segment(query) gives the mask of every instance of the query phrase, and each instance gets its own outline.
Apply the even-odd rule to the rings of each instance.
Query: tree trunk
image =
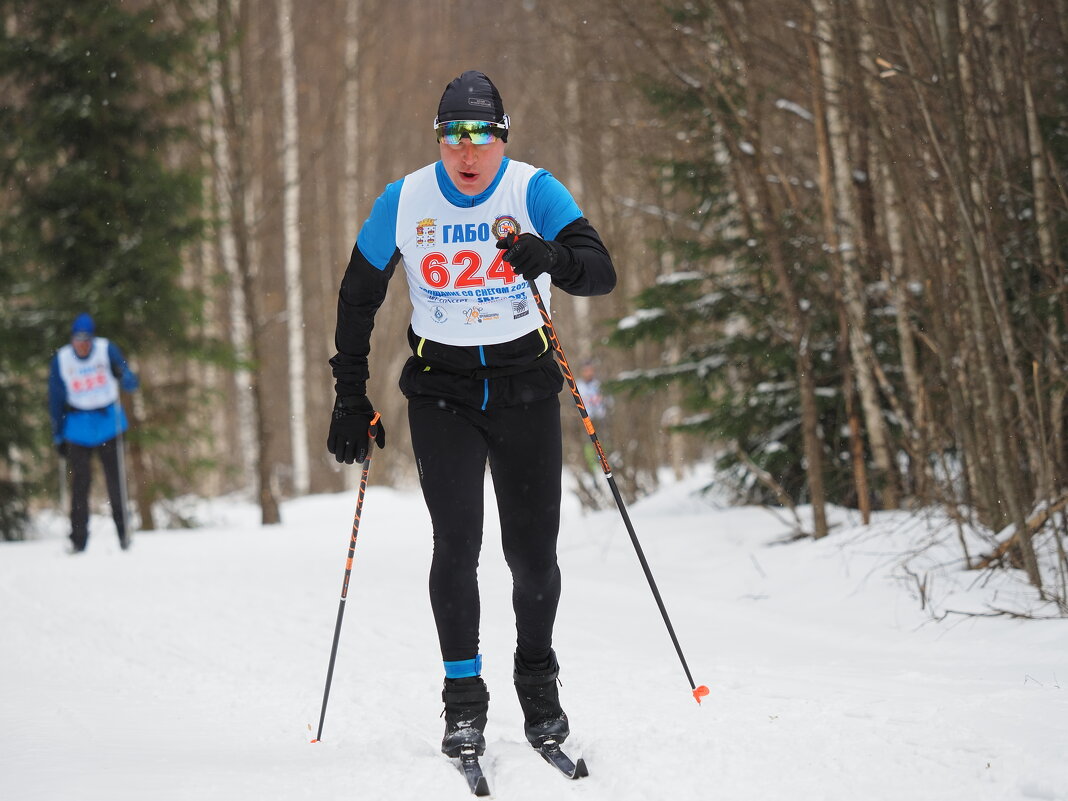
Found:
[[[952,141],[952,156],[946,165],[954,189],[964,250],[962,267],[965,284],[968,314],[971,324],[970,334],[976,345],[976,354],[985,397],[984,414],[990,432],[999,496],[995,503],[1006,505],[997,518],[1005,522],[1011,521],[1022,532],[1026,532],[1026,519],[1016,491],[1016,468],[1011,464],[1009,447],[1006,441],[1007,423],[999,373],[993,362],[994,350],[987,334],[991,327],[984,300],[980,244],[976,235],[972,193],[975,187],[971,163],[972,146],[967,135],[968,120],[975,113],[964,108],[962,66],[967,66],[960,46],[959,9],[956,0],[939,0],[943,23],[944,61],[947,94],[952,110],[956,111],[949,124]],[[1040,589],[1042,581],[1030,537],[1024,533],[1021,544],[1024,564],[1032,584]]]
[[[303,296],[301,256],[300,215],[301,188],[299,143],[298,139],[299,123],[295,50],[292,20],[292,0],[278,0],[278,20],[282,85],[283,159],[283,248],[286,295],[286,309],[289,379],[290,429],[293,489],[297,495],[307,494],[309,486],[309,454],[307,428]]]
[[[847,333],[857,387],[877,475],[876,484],[881,494],[883,508],[895,508],[900,504],[897,474],[888,431],[879,400],[873,368],[874,355],[867,344],[866,297],[857,244],[862,228],[856,195],[852,185],[852,164],[847,131],[847,97],[838,54],[842,50],[831,23],[831,11],[826,0],[813,0],[816,28],[816,38],[822,77],[815,91],[824,93],[827,122],[827,149],[833,186],[824,188],[824,196],[830,195],[835,201],[829,209],[833,219],[825,221],[825,227],[835,238],[828,244],[841,277],[842,297],[849,326]]]
[[[212,154],[214,166],[211,187],[216,216],[220,221],[216,236],[219,259],[229,282],[229,296],[223,323],[238,364],[231,376],[236,404],[234,432],[229,436],[229,444],[243,454],[255,454],[258,448],[255,425],[257,413],[251,391],[252,381],[249,368],[250,352],[248,321],[246,306],[248,302],[240,279],[234,223],[235,214],[233,193],[235,176],[231,160],[231,151],[237,152],[230,140],[231,117],[227,93],[232,91],[228,60],[233,56],[222,52],[223,42],[218,40],[215,47],[220,56],[210,63],[210,87],[211,103],[214,111],[211,129]],[[257,481],[253,458],[242,458],[237,460],[242,486],[251,487]],[[216,0],[220,39],[227,30],[222,24],[223,4],[229,4],[232,0]]]
[[[901,202],[896,180],[886,154],[879,156],[882,194],[882,208],[889,255],[891,297],[894,309],[894,319],[900,353],[902,374],[907,392],[912,426],[910,453],[913,461],[912,468],[914,491],[920,498],[928,498],[928,486],[933,482],[927,460],[931,440],[927,415],[927,395],[920,369],[910,310],[909,275],[904,243],[904,221],[900,206]]]
[[[254,425],[256,448],[246,454],[246,460],[256,464],[257,488],[263,525],[280,523],[279,506],[273,490],[271,465],[267,457],[271,436],[265,418],[261,383],[258,370],[262,362],[256,333],[260,325],[251,254],[249,222],[250,214],[247,179],[245,130],[246,124],[242,100],[244,70],[240,68],[241,52],[238,48],[235,54],[224,54],[220,61],[220,83],[224,114],[224,133],[231,173],[223,176],[224,191],[223,196],[230,212],[228,220],[232,233],[232,262],[236,271],[237,284],[243,297],[243,323],[247,336],[247,357],[253,368],[245,375]],[[232,2],[237,4],[239,16],[248,9],[240,0],[218,0],[217,15],[221,40],[225,44],[234,41],[235,33]],[[238,24],[240,31],[246,26]]]
[[[823,441],[820,435],[816,387],[812,372],[812,356],[810,348],[810,334],[806,311],[791,282],[778,227],[779,216],[763,175],[758,171],[755,182],[756,192],[762,207],[757,218],[763,222],[770,262],[780,288],[785,310],[789,316],[796,361],[795,366],[801,410],[801,425],[805,466],[813,512],[814,538],[820,539],[829,533],[826,511],[826,495],[823,473]],[[758,145],[755,156],[758,165],[761,152]]]
[[[1052,283],[1064,274],[1065,266],[1056,244],[1056,221],[1053,214],[1046,148],[1042,134],[1034,96],[1032,69],[1034,54],[1030,35],[1025,25],[1020,24],[1019,39],[1022,51],[1021,73],[1030,164],[1034,196],[1035,222],[1041,260]],[[1040,460],[1036,496],[1040,498],[1050,498],[1058,485],[1056,465],[1046,446],[1048,439],[1044,431],[1039,430]],[[1035,392],[1033,396],[1040,420],[1045,416],[1049,419],[1052,404],[1046,393]],[[1057,358],[1050,358],[1045,366],[1051,374],[1052,383],[1063,385],[1063,361]],[[1057,342],[1057,336],[1051,331],[1050,342]]]
[[[838,359],[844,377],[842,390],[849,433],[851,463],[857,503],[864,525],[869,525],[871,514],[871,493],[861,425],[856,410],[854,377],[849,365],[850,329],[847,316],[839,294],[836,289],[835,294],[839,302],[838,318],[841,335],[838,350]],[[836,254],[840,248],[834,210],[833,168],[827,126],[827,112],[824,93],[822,89],[820,56],[814,38],[810,36],[808,40],[808,53],[814,88],[812,93],[816,147],[819,167],[819,179],[823,234],[828,247]],[[838,266],[837,273],[841,273],[840,260],[834,259]]]
[[[921,499],[928,499],[928,487],[933,483],[928,462],[930,435],[927,417],[927,399],[917,355],[915,338],[910,316],[909,285],[910,278],[905,249],[905,216],[902,210],[898,179],[891,165],[896,163],[892,148],[893,135],[887,128],[894,116],[889,106],[879,74],[873,29],[876,21],[876,13],[873,0],[858,0],[859,18],[857,27],[860,63],[865,93],[872,110],[872,117],[878,122],[872,142],[873,175],[878,179],[876,193],[885,231],[889,268],[888,284],[890,289],[900,353],[902,374],[908,396],[908,411],[911,422],[908,434],[913,491]]]

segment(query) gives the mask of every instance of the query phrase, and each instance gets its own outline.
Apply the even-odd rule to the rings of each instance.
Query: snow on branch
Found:
[[[671,285],[690,281],[701,280],[706,277],[704,273],[696,271],[682,271],[659,276],[655,280],[658,285]]]
[[[639,309],[633,314],[623,318],[617,324],[617,329],[622,330],[627,330],[636,327],[642,323],[657,319],[665,314],[664,309]]]
[[[800,105],[792,101],[781,98],[775,101],[775,107],[781,110],[791,112],[807,122],[813,122],[814,118],[812,113]]]
[[[618,374],[614,380],[620,382],[639,381],[644,380],[646,381],[692,373],[702,376],[713,370],[720,368],[727,362],[726,356],[714,355],[698,361],[693,361],[671,365],[665,367],[627,371]]]

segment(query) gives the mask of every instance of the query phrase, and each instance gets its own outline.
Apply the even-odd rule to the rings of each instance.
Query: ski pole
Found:
[[[65,510],[67,514],[70,514],[70,504],[68,488],[69,486],[69,480],[66,457],[59,456],[58,466],[59,470],[59,498],[61,510]]]
[[[551,344],[557,355],[561,368],[586,431],[596,450],[601,468],[610,488],[654,597],[691,688],[695,700],[700,704],[703,697],[710,693],[706,685],[696,686],[659,591],[616,483],[604,449],[597,436],[593,422],[586,409],[574,377],[563,350],[549,314],[534,282],[530,281],[529,286],[548,332]]]
[[[369,437],[367,453],[363,466],[350,538],[341,594],[333,638],[319,722],[316,737],[310,742],[315,743],[320,742],[330,690],[349,584],[363,503],[366,489],[373,446],[377,432],[377,424],[380,417],[379,413],[375,412],[369,424],[368,437]]]
[[[115,439],[117,451],[118,477],[120,486],[121,512],[126,543],[124,547],[128,548],[132,540],[132,534],[128,511],[129,502],[128,498],[127,477],[125,461],[124,442],[121,429],[121,398],[115,402],[115,425],[116,435]]]

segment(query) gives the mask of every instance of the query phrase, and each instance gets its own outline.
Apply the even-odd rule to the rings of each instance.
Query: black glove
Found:
[[[64,440],[55,443],[56,451],[60,457],[66,459],[68,455],[68,447],[67,442]]]
[[[517,237],[513,234],[509,234],[497,241],[497,248],[504,250],[503,260],[508,263],[515,274],[531,282],[542,274],[557,275],[569,260],[569,254],[557,243],[542,239],[530,233],[523,233]]]
[[[376,412],[367,397],[362,396],[337,397],[332,413],[327,442],[327,448],[330,453],[335,455],[336,461],[348,464],[364,462],[367,457],[369,448],[369,429]],[[380,449],[385,447],[385,436],[384,427],[380,419],[376,423],[375,441]]]

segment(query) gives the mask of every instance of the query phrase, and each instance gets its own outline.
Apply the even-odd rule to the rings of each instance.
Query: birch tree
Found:
[[[865,280],[861,273],[859,244],[862,227],[856,194],[852,185],[855,170],[847,130],[846,88],[840,58],[846,46],[832,22],[833,13],[828,0],[812,0],[821,80],[816,90],[824,93],[827,145],[818,149],[828,161],[824,180],[829,178],[831,183],[823,187],[825,227],[829,239],[828,246],[841,277],[842,303],[847,326],[843,333],[847,340],[851,358],[852,376],[856,381],[865,420],[865,426],[886,508],[895,508],[898,504],[896,469],[873,371],[873,357],[869,345]]]
[[[249,188],[246,109],[244,99],[249,74],[243,48],[235,45],[249,6],[242,0],[216,0],[216,19],[221,45],[218,96],[222,103],[222,124],[220,146],[225,142],[226,155],[220,154],[219,199],[220,209],[228,209],[221,248],[225,261],[236,276],[232,309],[236,320],[233,331],[236,346],[247,346],[249,370],[238,375],[237,396],[247,395],[250,415],[240,424],[253,426],[255,445],[243,454],[244,460],[255,465],[256,477],[255,489],[261,509],[261,519],[264,524],[274,524],[280,521],[278,500],[274,492],[270,462],[267,458],[271,436],[265,413],[261,378],[258,370],[262,360],[257,335],[260,318],[251,251],[250,218],[253,218]],[[246,434],[238,441],[247,446],[250,437]],[[223,166],[229,166],[229,172],[221,172]]]
[[[298,104],[297,99],[297,70],[292,19],[292,0],[278,0],[278,27],[281,46],[280,51],[282,88],[283,234],[289,379],[290,431],[294,492],[306,495],[309,485],[308,452],[304,333],[304,321],[301,256],[300,197],[301,189]]]

